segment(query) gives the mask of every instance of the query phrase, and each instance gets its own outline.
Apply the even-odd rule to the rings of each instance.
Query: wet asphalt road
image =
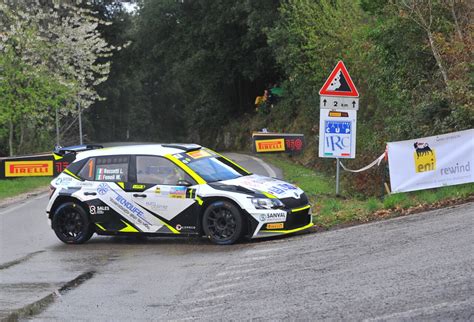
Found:
[[[21,205],[0,209],[0,319],[8,317],[14,311],[37,301],[45,306],[30,308],[36,315],[26,317],[36,320],[174,320],[197,319],[202,320],[241,319],[376,320],[474,320],[474,284],[473,275],[474,253],[474,203],[449,208],[406,217],[317,234],[309,234],[262,241],[255,241],[226,247],[213,245],[202,239],[176,239],[152,238],[141,240],[107,237],[95,237],[85,245],[73,246],[62,244],[48,227],[44,210],[48,197],[40,196]],[[266,174],[277,169],[269,169],[248,156],[230,155],[252,171]]]

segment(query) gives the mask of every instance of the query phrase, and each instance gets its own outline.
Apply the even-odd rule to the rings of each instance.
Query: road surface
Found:
[[[62,244],[48,226],[44,209],[48,200],[45,195],[20,204],[0,210],[0,319],[20,317],[36,320],[184,320],[247,319],[278,320],[282,319],[341,320],[474,320],[474,286],[473,275],[474,253],[474,203],[334,231],[243,243],[231,246],[216,246],[203,239],[150,238],[145,240],[95,236],[85,245],[74,246]],[[229,155],[254,172],[281,177],[281,172],[249,156],[233,154]]]

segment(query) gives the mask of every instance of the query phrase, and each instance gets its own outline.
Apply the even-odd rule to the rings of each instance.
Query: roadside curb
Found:
[[[31,191],[17,195],[12,197],[8,197],[4,199],[0,200],[0,209],[2,209],[10,206],[19,202],[22,202],[31,198],[36,197],[40,195],[45,194],[49,191],[49,187],[45,186],[47,187],[43,187],[37,188]]]
[[[4,322],[17,321],[21,319],[25,319],[39,314],[44,311],[58,298],[62,296],[68,292],[76,288],[85,282],[93,277],[97,273],[94,271],[88,271],[65,283],[59,288],[50,293],[42,298],[19,309],[13,310],[9,313],[7,317],[1,319],[0,321]]]
[[[432,204],[427,204],[420,206],[416,206],[405,209],[401,208],[398,208],[382,210],[377,211],[371,214],[368,220],[364,221],[357,220],[340,224],[327,228],[316,225],[309,229],[308,232],[317,233],[342,229],[362,225],[398,218],[405,217],[431,211],[442,209],[447,209],[452,207],[474,202],[474,195],[463,198],[448,199],[444,201]]]

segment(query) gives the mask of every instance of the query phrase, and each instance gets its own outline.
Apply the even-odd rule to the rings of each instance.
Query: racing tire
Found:
[[[88,214],[81,205],[75,202],[68,202],[59,206],[54,212],[52,220],[52,227],[57,237],[63,242],[67,244],[80,244],[84,243],[90,239],[94,232]]]
[[[237,207],[231,203],[226,201],[216,201],[208,206],[203,214],[202,225],[205,235],[214,243],[220,245],[230,245],[236,242],[241,237],[243,230],[243,219],[241,213]]]

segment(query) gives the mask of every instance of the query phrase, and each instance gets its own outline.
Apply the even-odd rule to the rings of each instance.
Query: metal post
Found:
[[[79,137],[80,145],[84,144],[83,143],[83,137],[82,128],[82,124],[81,113],[82,115],[81,108],[79,101],[77,104],[78,106],[78,110],[79,114],[78,118],[79,124]]]
[[[340,169],[339,158],[336,158],[337,167],[336,168],[336,196],[339,196],[339,177]]]
[[[59,122],[58,107],[56,107],[55,114],[56,131],[56,145],[58,145],[59,147],[60,141],[59,126]]]

